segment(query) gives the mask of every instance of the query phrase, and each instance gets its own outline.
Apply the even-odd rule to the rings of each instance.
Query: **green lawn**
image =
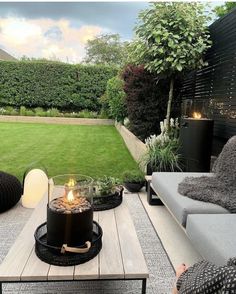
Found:
[[[44,165],[47,169],[50,176],[66,173],[79,173],[95,177],[99,177],[105,175],[111,175],[115,177],[121,177],[123,171],[131,169],[138,169],[138,165],[133,159],[126,147],[121,137],[114,126],[88,126],[66,125],[40,124],[18,123],[0,123],[0,170],[10,173],[21,179],[28,166],[34,162],[36,162],[35,166]]]

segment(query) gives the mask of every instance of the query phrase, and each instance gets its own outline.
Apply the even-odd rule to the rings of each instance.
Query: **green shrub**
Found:
[[[127,115],[125,101],[125,97],[126,95],[123,89],[124,83],[119,77],[114,77],[107,82],[106,93],[107,98],[110,110],[110,112],[111,116],[119,122],[123,123],[124,119]]]
[[[109,101],[106,93],[104,93],[99,99],[99,101],[98,99],[100,106],[101,104],[101,108],[100,112],[102,116],[103,115],[109,117],[110,115],[110,110]]]
[[[1,107],[0,110],[0,115],[6,115],[6,109],[3,107]]]
[[[86,110],[83,110],[79,112],[78,117],[81,118],[97,118],[97,113],[95,112],[90,111]]]
[[[143,172],[141,171],[132,170],[130,171],[125,171],[122,176],[123,182],[128,182],[135,183],[144,182],[145,180],[145,176]]]
[[[25,116],[26,114],[26,107],[25,106],[21,106],[20,109],[19,113],[21,116]]]
[[[42,107],[37,107],[34,109],[35,115],[35,116],[46,117],[47,116],[47,112],[45,111],[44,110]]]
[[[59,117],[60,115],[60,113],[58,109],[56,108],[50,108],[52,109],[48,109],[47,112],[47,116],[54,117]]]
[[[19,115],[19,110],[18,109],[11,106],[5,106],[4,111],[5,109],[4,114],[7,115]]]
[[[153,135],[149,137],[145,140],[146,147],[147,145],[147,150],[142,159],[144,165],[149,165],[152,171],[170,172],[177,171],[181,171],[179,149],[180,145],[179,140],[179,126],[178,119],[175,120],[171,118],[169,127],[167,124],[167,120],[165,118],[164,122],[160,122],[160,126],[161,132],[159,136]]]
[[[104,111],[103,110],[102,108],[99,114],[98,113],[98,118],[103,119],[109,119],[110,117],[108,113]]]
[[[108,80],[117,74],[117,69],[112,67],[104,66],[96,66],[74,65],[56,62],[22,61],[17,62],[9,61],[0,61],[0,106],[5,106],[10,105],[14,107],[19,107],[23,105],[27,108],[41,107],[46,109],[51,108],[55,108],[63,110],[75,111],[79,111],[83,109],[87,109],[91,111],[98,111],[101,107],[98,102],[98,98],[104,94]]]
[[[35,112],[32,110],[29,109],[25,111],[25,116],[35,116]]]

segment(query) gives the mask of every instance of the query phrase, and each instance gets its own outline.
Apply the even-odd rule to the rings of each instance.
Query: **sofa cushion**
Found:
[[[186,232],[189,238],[200,254],[206,259],[218,265],[226,264],[227,260],[232,257],[236,257],[236,214],[218,214],[200,215],[194,214],[196,215],[189,215],[187,223]]]
[[[188,214],[216,214],[229,213],[229,211],[222,207],[215,204],[194,200],[182,195],[177,192],[178,184],[187,176],[193,176],[195,177],[205,175],[213,175],[209,173],[199,173],[167,172],[156,172],[152,174],[152,186],[154,190],[158,195],[180,224],[185,227],[187,219]]]

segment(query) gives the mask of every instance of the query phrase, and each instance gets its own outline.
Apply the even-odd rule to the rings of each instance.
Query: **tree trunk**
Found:
[[[169,94],[167,108],[166,121],[167,119],[167,128],[169,128],[170,120],[171,106],[173,97],[174,83],[174,77],[171,77],[170,85]]]

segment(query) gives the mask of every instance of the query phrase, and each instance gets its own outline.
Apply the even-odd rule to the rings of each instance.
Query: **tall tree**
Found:
[[[152,73],[156,74],[158,78],[163,77],[169,77],[170,81],[169,96],[166,117],[169,125],[170,114],[175,80],[177,76],[186,71],[199,68],[205,65],[203,59],[203,55],[211,45],[210,37],[207,25],[209,18],[205,13],[203,4],[197,3],[170,2],[168,3],[152,3],[149,8],[140,13],[138,19],[139,21],[135,29],[136,35],[134,42],[130,44],[131,59],[137,64],[144,64],[145,68]]]
[[[127,42],[122,42],[119,34],[107,34],[96,37],[95,39],[91,40],[88,41],[86,47],[86,56],[84,60],[85,63],[97,64],[110,65],[115,65],[120,66],[124,65],[126,56],[128,55],[126,54],[127,48]]]
[[[236,8],[236,2],[225,2],[225,4],[224,5],[216,6],[214,10],[214,11],[218,17],[221,17],[227,14],[232,11],[232,9]]]

